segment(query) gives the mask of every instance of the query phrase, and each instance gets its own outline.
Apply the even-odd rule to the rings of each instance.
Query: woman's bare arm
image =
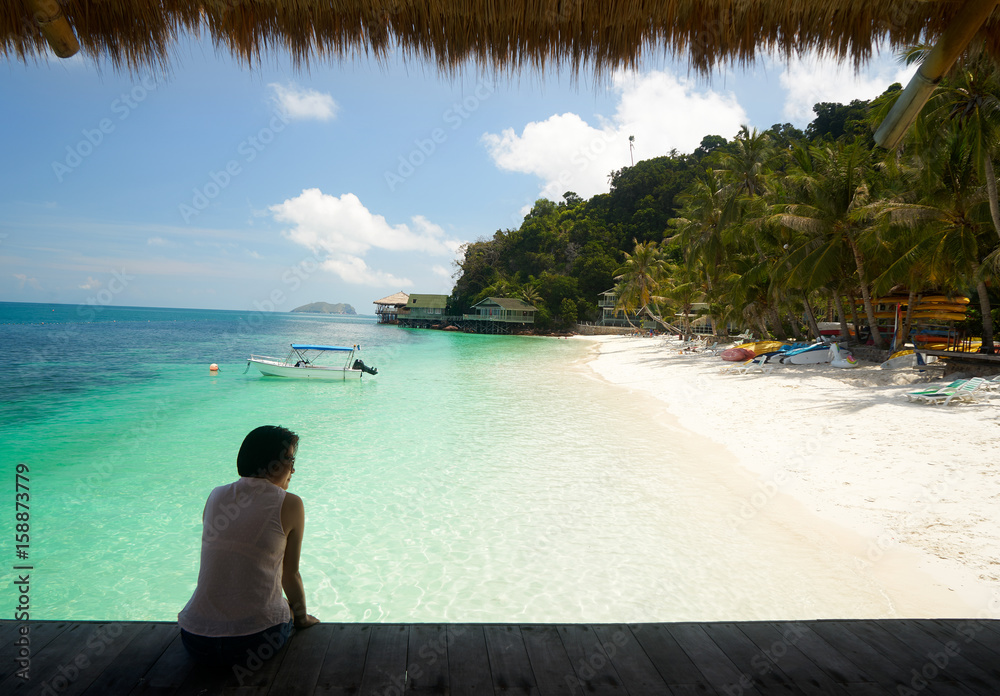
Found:
[[[320,622],[307,613],[304,587],[299,570],[299,564],[304,525],[304,506],[300,497],[287,492],[281,508],[281,522],[286,534],[286,547],[283,561],[282,586],[293,614],[295,626],[299,628],[305,628]]]

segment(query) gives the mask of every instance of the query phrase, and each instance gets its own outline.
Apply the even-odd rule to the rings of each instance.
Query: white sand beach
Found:
[[[733,455],[733,479],[748,475],[754,483],[745,492],[746,504],[733,511],[729,524],[753,524],[757,515],[784,518],[786,525],[823,526],[829,538],[853,555],[892,596],[899,616],[1000,616],[1000,392],[982,396],[977,404],[933,406],[908,402],[903,395],[924,377],[914,372],[888,372],[868,363],[857,369],[838,369],[828,365],[778,366],[769,374],[740,375],[720,372],[728,363],[707,354],[680,354],[676,340],[614,336],[585,337],[596,345],[590,368],[613,384],[655,396],[683,428],[721,444]]]

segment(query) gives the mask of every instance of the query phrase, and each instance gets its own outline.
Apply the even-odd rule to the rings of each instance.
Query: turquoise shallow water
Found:
[[[846,560],[780,528],[733,529],[723,523],[745,500],[719,480],[716,451],[670,425],[646,400],[595,379],[585,366],[587,343],[543,338],[477,336],[376,326],[373,319],[231,312],[0,303],[0,358],[5,367],[0,404],[4,480],[12,481],[16,462],[31,467],[32,618],[171,620],[190,595],[197,575],[201,509],[211,488],[235,479],[235,456],[244,435],[259,424],[274,423],[295,429],[301,439],[292,487],[306,503],[307,521],[302,567],[311,613],[330,621],[652,621],[883,615],[890,610],[880,590]],[[249,353],[282,355],[292,341],[362,346],[361,356],[380,373],[357,383],[295,382],[243,373]],[[9,534],[1,553],[14,558]],[[212,361],[223,367],[216,377],[207,370]]]

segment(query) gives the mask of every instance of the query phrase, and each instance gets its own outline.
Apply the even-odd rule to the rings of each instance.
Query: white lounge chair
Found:
[[[956,388],[944,388],[935,393],[925,394],[916,393],[907,396],[915,396],[912,400],[935,405],[940,404],[946,405],[953,402],[958,403],[963,402],[968,403],[977,401],[974,393],[987,382],[984,378],[973,378],[964,382]]]
[[[905,395],[908,401],[920,401],[925,396],[943,394],[951,394],[958,388],[968,380],[960,379],[943,386],[935,387],[909,392]]]
[[[985,378],[985,381],[982,387],[983,390],[991,392],[1000,389],[1000,374],[987,378]]]
[[[735,368],[736,372],[743,375],[758,371],[764,374],[771,372],[774,368],[773,364],[769,363],[767,355],[758,356]]]

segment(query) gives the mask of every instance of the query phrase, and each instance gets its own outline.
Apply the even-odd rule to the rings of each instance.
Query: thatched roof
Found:
[[[409,295],[402,291],[400,291],[391,295],[375,301],[373,303],[379,305],[404,306],[409,302]]]
[[[40,17],[55,52],[72,51],[72,47],[56,48],[60,36],[71,44],[75,33],[84,54],[96,58],[107,57],[116,67],[132,69],[167,65],[170,48],[183,31],[207,32],[216,44],[252,66],[268,51],[289,54],[296,64],[316,59],[368,55],[380,58],[397,48],[405,55],[430,61],[449,72],[470,60],[489,71],[504,72],[531,66],[567,65],[575,70],[590,65],[598,74],[615,68],[635,66],[642,54],[673,54],[689,59],[696,70],[708,71],[721,63],[747,64],[766,51],[786,56],[813,49],[861,64],[871,55],[873,45],[884,39],[892,49],[937,38],[964,2],[956,0],[503,0],[136,0],[8,0],[0,5],[0,46],[6,55],[28,60],[46,53],[46,42],[35,16]],[[1000,57],[1000,12],[994,11],[979,33],[993,57]]]

